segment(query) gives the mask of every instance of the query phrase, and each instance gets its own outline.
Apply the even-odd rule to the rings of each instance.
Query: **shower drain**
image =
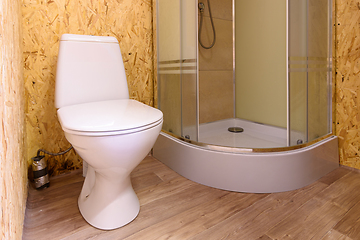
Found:
[[[244,129],[240,127],[229,127],[228,130],[230,132],[236,133],[240,133],[244,131]]]

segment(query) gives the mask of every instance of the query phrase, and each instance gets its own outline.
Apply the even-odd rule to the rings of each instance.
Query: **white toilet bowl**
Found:
[[[130,173],[144,158],[152,148],[161,130],[162,124],[162,115],[160,111],[133,100],[124,99],[75,105],[58,109],[58,115],[67,139],[73,146],[76,151],[88,164],[88,170],[82,190],[78,200],[79,209],[84,218],[88,223],[97,228],[108,230],[120,227],[130,222],[137,216],[140,207],[138,199],[132,187],[130,179]]]
[[[161,111],[134,100],[129,99],[125,73],[119,47],[116,39],[112,37],[100,37],[65,34],[61,39],[56,80],[56,104],[58,117],[66,138],[73,146],[75,150],[88,164],[88,168],[84,184],[78,200],[79,209],[85,220],[94,227],[106,230],[118,228],[130,222],[138,215],[140,207],[138,199],[131,185],[130,174],[151,150],[161,130],[163,119],[163,115]]]

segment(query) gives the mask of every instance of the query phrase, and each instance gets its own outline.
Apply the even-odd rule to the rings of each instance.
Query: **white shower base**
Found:
[[[235,147],[252,148],[266,148],[283,147],[287,145],[287,133],[286,129],[272,126],[265,125],[244,120],[238,119],[227,119],[218,121],[207,123],[200,124],[199,131],[199,138],[198,142],[216,145]],[[233,133],[228,131],[228,127],[240,127],[244,129],[244,132],[238,133]]]
[[[233,191],[241,192],[262,193],[279,192],[293,190],[309,185],[339,166],[338,153],[338,140],[336,136],[331,136],[323,140],[306,147],[300,149],[277,152],[268,152],[262,153],[254,152],[244,153],[219,151],[192,144],[173,137],[165,133],[161,132],[153,150],[153,156],[178,173],[187,178],[198,183],[217,188]]]

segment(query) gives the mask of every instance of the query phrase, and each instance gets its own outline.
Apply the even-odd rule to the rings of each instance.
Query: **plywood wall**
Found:
[[[335,124],[336,126],[336,134],[339,138],[340,163],[344,165],[360,169],[360,98],[358,95],[360,92],[360,7],[360,0],[336,0],[336,36],[335,45],[336,53],[335,63],[336,67],[335,72],[335,84],[336,98],[335,96],[336,112]]]
[[[0,206],[0,239],[21,239],[27,193],[27,172],[26,161],[24,157],[24,103],[22,53],[21,46],[21,23],[20,0],[1,0],[0,3],[0,101]]]
[[[158,87],[157,82],[158,84],[157,73],[157,69],[158,71],[157,64],[157,36],[156,31],[157,33],[156,22],[157,22],[156,9],[157,0],[153,0],[152,3],[152,17],[153,37],[153,72],[154,70],[153,79],[153,84],[154,90],[153,94],[154,102],[154,107],[158,107]]]
[[[50,0],[46,1],[32,0],[23,0],[22,8],[24,35],[24,71],[26,100],[27,158],[31,163],[30,158],[35,156],[38,149],[43,148],[49,151],[57,152],[65,149],[70,145],[66,140],[57,119],[54,103],[54,92],[57,56],[60,38],[63,33],[84,34],[104,36],[114,36],[118,39],[122,53],[129,87],[130,98],[138,100],[149,105],[153,105],[153,80],[152,17],[152,0]],[[56,158],[47,156],[49,171],[53,175],[81,167],[82,162],[72,149],[70,153]]]

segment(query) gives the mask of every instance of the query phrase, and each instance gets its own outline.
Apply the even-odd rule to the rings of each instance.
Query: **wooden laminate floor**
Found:
[[[40,191],[35,190],[30,186],[24,225],[23,239],[147,239],[243,239],[247,240],[258,239],[268,240],[275,239],[298,239],[302,240],[313,239],[336,239],[351,240],[360,239],[360,173],[343,167],[337,169],[313,184],[298,190],[288,192],[267,194],[254,194],[231,192],[200,185],[182,177],[149,155],[133,172],[132,177],[133,186],[139,198],[141,206],[140,213],[134,221],[123,227],[112,231],[104,231],[92,227],[84,221],[77,207],[77,200],[84,179],[80,171],[52,178],[50,188]]]

